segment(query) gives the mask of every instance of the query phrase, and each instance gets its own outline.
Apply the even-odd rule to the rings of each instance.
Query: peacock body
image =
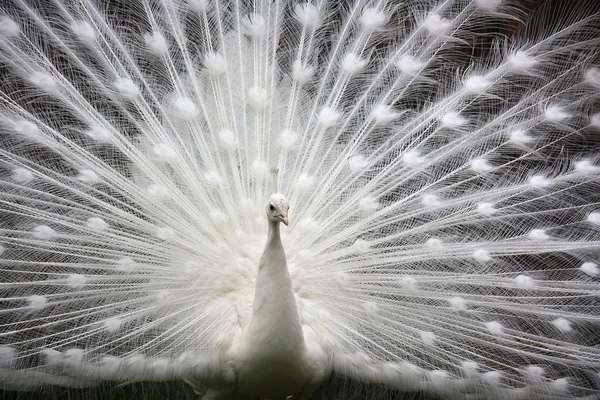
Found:
[[[600,167],[597,136],[600,130],[600,5],[590,2],[530,4],[505,0],[310,1],[144,0],[127,1],[59,0],[9,0],[0,6],[0,354],[0,386],[26,391],[50,385],[85,387],[107,382],[185,380],[207,399],[306,398],[332,374],[405,391],[420,391],[444,398],[600,398],[600,268]]]

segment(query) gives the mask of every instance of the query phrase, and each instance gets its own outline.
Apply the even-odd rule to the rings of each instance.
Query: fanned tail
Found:
[[[278,185],[291,204],[291,224],[282,234],[303,323],[332,361],[332,370],[357,380],[457,397],[566,398],[598,395],[598,334],[599,165],[594,137],[599,129],[598,6],[583,3],[556,6],[527,18],[525,9],[500,0],[310,2],[136,1],[130,4],[59,0],[48,2],[9,2],[0,13],[0,60],[5,78],[0,85],[0,269],[0,384],[21,389],[48,384],[85,387],[105,380],[126,381],[198,377],[205,381],[231,381],[225,355],[249,320],[256,270],[266,232],[263,203],[274,190],[269,170],[279,168]]]

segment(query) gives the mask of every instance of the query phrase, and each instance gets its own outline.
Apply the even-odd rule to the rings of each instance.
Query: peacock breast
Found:
[[[310,379],[310,369],[305,361],[305,347],[291,341],[286,343],[285,337],[277,340],[264,342],[259,345],[247,350],[234,364],[237,377],[237,393],[246,396],[258,396],[270,398],[284,398],[290,395],[300,392],[305,385]]]

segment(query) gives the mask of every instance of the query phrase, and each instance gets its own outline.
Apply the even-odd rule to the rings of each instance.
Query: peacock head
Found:
[[[270,221],[279,222],[283,222],[287,226],[289,222],[288,219],[288,215],[289,205],[287,199],[283,194],[275,193],[270,198],[266,208],[267,216]]]

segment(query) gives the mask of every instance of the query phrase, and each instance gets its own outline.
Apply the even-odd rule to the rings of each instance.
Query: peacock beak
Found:
[[[287,212],[282,212],[278,217],[280,218],[281,222],[287,226],[288,226],[289,220],[288,221],[288,216]]]

